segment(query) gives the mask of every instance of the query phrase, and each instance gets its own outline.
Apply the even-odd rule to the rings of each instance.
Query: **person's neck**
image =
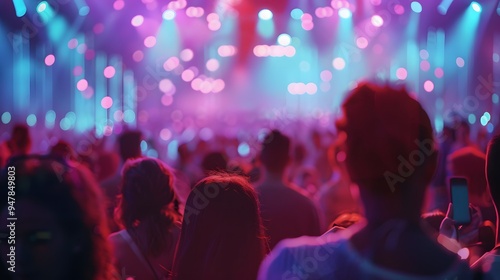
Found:
[[[272,186],[283,185],[286,183],[285,172],[283,171],[284,172],[275,173],[264,170],[262,185],[268,186]]]

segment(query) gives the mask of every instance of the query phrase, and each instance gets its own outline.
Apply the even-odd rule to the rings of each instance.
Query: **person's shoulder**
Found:
[[[327,275],[331,272],[330,261],[326,261],[334,256],[333,252],[338,250],[347,240],[340,234],[326,234],[318,237],[302,237],[291,239],[286,239],[281,241],[262,263],[259,274],[259,280],[286,279],[295,279],[294,276],[305,273],[311,276],[313,274],[316,276],[323,275]],[[309,265],[314,265],[314,271],[310,271]]]

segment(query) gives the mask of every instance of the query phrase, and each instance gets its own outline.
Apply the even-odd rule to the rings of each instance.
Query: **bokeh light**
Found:
[[[27,125],[31,127],[35,126],[37,122],[37,118],[35,114],[31,114],[27,116],[26,121]]]
[[[143,60],[144,56],[144,53],[140,50],[138,50],[134,52],[132,57],[135,62],[139,62]]]
[[[101,105],[104,109],[108,109],[112,107],[113,103],[113,99],[111,97],[107,96],[101,99]]]
[[[187,61],[191,61],[193,59],[194,55],[193,51],[190,49],[185,49],[181,51],[179,57],[180,55],[180,59],[187,62]]]
[[[376,27],[380,27],[382,26],[384,22],[381,16],[377,15],[375,15],[371,17],[371,21],[372,25]]]
[[[338,57],[336,58],[332,61],[332,63],[333,67],[337,70],[341,70],[345,68],[345,64],[346,64],[344,59],[339,57]]]
[[[213,72],[218,70],[220,65],[218,60],[213,58],[211,59],[210,59],[206,62],[206,66],[207,70],[211,71]]]
[[[160,131],[160,138],[165,141],[167,141],[171,139],[172,137],[172,132],[167,128],[165,128]]]
[[[11,121],[12,118],[10,112],[4,112],[3,114],[2,112],[1,119],[2,123],[7,124]]]
[[[464,67],[465,63],[464,59],[461,57],[457,57],[456,61],[456,65],[461,68]]]
[[[291,36],[285,33],[281,34],[280,34],[277,39],[278,44],[282,46],[287,46],[291,44]]]
[[[114,77],[114,76],[116,72],[115,68],[112,66],[107,66],[104,70],[104,75],[106,78],[110,78]]]
[[[55,62],[55,56],[52,54],[50,54],[45,57],[45,61],[44,61],[47,66],[52,66]]]
[[[441,68],[436,68],[434,72],[435,76],[438,78],[442,78],[444,75],[444,70]]]
[[[118,11],[123,9],[125,5],[124,1],[122,0],[116,0],[113,4],[113,8]]]
[[[420,62],[420,68],[422,71],[426,71],[425,72],[430,70],[430,65],[429,61],[425,60],[424,60]]]
[[[142,25],[144,21],[144,17],[141,15],[137,15],[133,17],[131,21],[131,25],[135,27],[138,27]]]
[[[420,50],[419,54],[421,58],[421,59],[426,60],[429,58],[429,54],[427,50],[423,49],[421,50]]]
[[[396,71],[396,77],[400,80],[404,80],[406,79],[408,74],[406,69],[404,68],[398,68]]]
[[[77,82],[77,89],[80,91],[85,91],[87,89],[88,85],[88,81],[86,79],[82,79]]]
[[[188,82],[192,81],[194,79],[195,75],[194,71],[190,69],[187,69],[182,72],[181,77],[183,81]]]
[[[304,14],[302,10],[298,8],[296,8],[292,10],[290,14],[292,18],[296,20],[300,20],[303,14]]]
[[[265,9],[261,10],[258,14],[259,18],[262,20],[271,20],[273,17],[273,13],[268,9]]]
[[[403,15],[405,11],[405,10],[403,6],[399,4],[396,4],[393,9],[394,9],[394,12],[398,15]]]
[[[320,77],[322,81],[327,82],[331,80],[333,75],[332,76],[332,72],[328,70],[324,70],[320,73]]]
[[[171,58],[167,59],[163,65],[163,68],[167,71],[171,71],[178,67],[180,62],[178,58],[174,56],[175,57],[169,57]]]
[[[434,89],[434,83],[432,81],[428,80],[424,82],[424,90],[427,92],[432,92]]]
[[[156,42],[156,37],[154,36],[149,36],[147,37],[146,37],[144,41],[144,45],[149,48],[151,48],[155,46],[157,41]]]
[[[368,40],[364,37],[358,37],[356,40],[356,45],[361,49],[365,49],[368,45]]]

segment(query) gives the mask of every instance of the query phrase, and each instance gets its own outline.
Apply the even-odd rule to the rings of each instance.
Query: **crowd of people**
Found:
[[[176,162],[167,162],[143,155],[141,148],[142,132],[133,130],[125,131],[119,137],[114,152],[95,149],[92,155],[79,155],[68,140],[59,140],[43,155],[31,153],[32,140],[29,128],[23,125],[15,125],[8,140],[0,145],[1,187],[0,220],[1,279],[101,280],[116,279],[159,280],[163,279],[184,280],[373,279],[500,279],[500,136],[492,137],[486,151],[470,139],[470,127],[460,119],[446,127],[438,141],[425,109],[402,88],[361,82],[348,96],[342,106],[343,115],[334,123],[336,135],[314,131],[308,142],[297,141],[279,129],[270,130],[261,140],[256,158],[232,158],[218,143],[184,143],[178,146]],[[448,180],[451,176],[467,178],[472,221],[464,226],[455,223],[450,202]],[[5,221],[16,215],[15,238]],[[15,252],[15,262],[9,262],[12,248]],[[15,198],[14,208],[8,201],[7,196]]]

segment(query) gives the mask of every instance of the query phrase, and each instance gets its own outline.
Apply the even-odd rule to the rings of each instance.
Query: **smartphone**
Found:
[[[452,219],[456,222],[457,225],[465,225],[471,223],[471,215],[469,207],[468,184],[467,179],[462,177],[451,177],[450,180],[450,189],[451,199],[452,205],[453,215]]]

